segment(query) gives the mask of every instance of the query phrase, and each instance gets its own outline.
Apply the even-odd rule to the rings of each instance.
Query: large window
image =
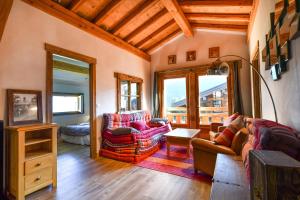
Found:
[[[141,96],[142,92],[141,92],[143,80],[139,78],[123,74],[117,73],[115,73],[115,75],[118,79],[118,90],[117,88],[118,94],[117,93],[118,99],[118,112],[132,111],[137,110],[141,110]]]
[[[214,76],[198,76],[199,92],[199,106],[200,104],[199,114],[200,124],[204,125],[209,124],[213,122],[222,122],[228,115],[228,99],[227,80],[227,76],[219,76],[214,75]]]
[[[84,105],[83,107],[84,100],[84,96],[83,94],[65,93],[54,93],[53,96],[53,113],[54,115],[73,114],[83,114],[84,112]]]
[[[163,114],[164,112],[164,117],[167,117],[172,123],[177,124],[187,124],[187,103],[186,96],[187,98],[186,91],[186,78],[174,78],[170,79],[165,79],[164,82],[164,109]]]

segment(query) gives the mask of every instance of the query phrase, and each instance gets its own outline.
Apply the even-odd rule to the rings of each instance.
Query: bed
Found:
[[[59,133],[61,137],[62,140],[69,143],[84,145],[90,145],[90,124],[88,123],[80,123],[82,124],[73,125],[61,126],[59,129]]]

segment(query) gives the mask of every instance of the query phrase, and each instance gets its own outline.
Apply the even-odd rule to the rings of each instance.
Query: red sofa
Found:
[[[129,114],[114,114],[108,113],[103,115],[102,145],[100,152],[100,155],[110,158],[122,161],[136,163],[149,156],[160,148],[161,143],[166,139],[162,136],[171,130],[171,127],[169,123],[160,126],[154,125],[150,123],[151,117],[150,113],[143,111]],[[113,129],[123,127],[130,127],[131,122],[135,121],[145,121],[150,128],[139,133],[132,133],[124,135],[113,135],[111,131]]]

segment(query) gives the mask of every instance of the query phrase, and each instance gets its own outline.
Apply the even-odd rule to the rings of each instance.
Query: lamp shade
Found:
[[[229,74],[229,66],[227,62],[214,62],[211,67],[210,66],[208,70],[207,71],[207,75],[221,75],[228,76]]]

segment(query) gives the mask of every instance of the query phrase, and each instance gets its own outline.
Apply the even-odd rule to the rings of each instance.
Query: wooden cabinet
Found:
[[[25,195],[29,194],[51,184],[56,188],[57,166],[57,126],[54,124],[38,124],[36,125],[14,126],[7,127],[6,129],[9,139],[9,192],[16,197],[17,200],[21,200],[25,199]]]

